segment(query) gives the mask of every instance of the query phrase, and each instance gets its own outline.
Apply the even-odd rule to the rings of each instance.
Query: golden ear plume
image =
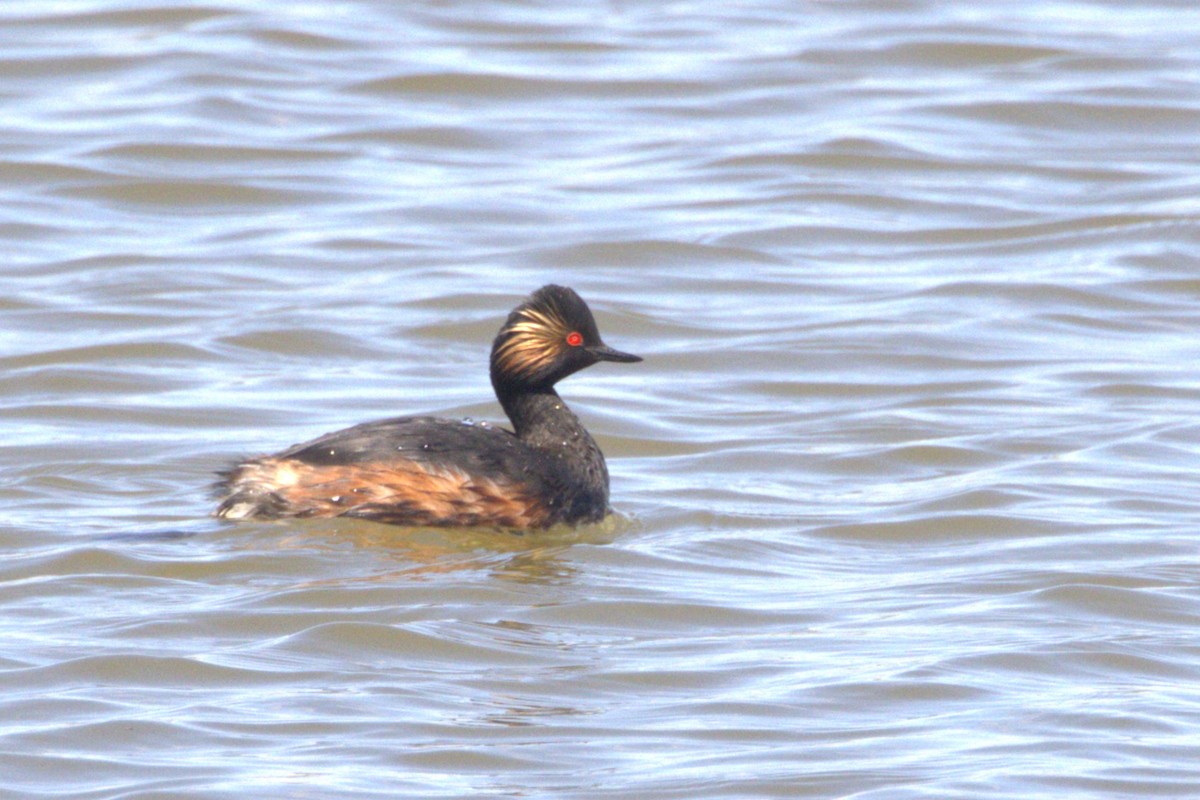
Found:
[[[518,310],[515,315],[517,319],[506,326],[503,333],[505,337],[496,350],[495,359],[497,366],[506,373],[520,377],[530,377],[549,365],[563,348],[566,337],[570,332],[568,324],[557,307],[551,303],[541,306],[527,306]]]

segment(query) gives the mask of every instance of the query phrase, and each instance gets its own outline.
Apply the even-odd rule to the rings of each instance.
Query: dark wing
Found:
[[[479,424],[428,417],[382,420],[331,433],[272,456],[250,460],[231,470],[225,481],[226,496],[216,511],[218,516],[235,519],[255,518],[351,516],[405,525],[494,525],[517,528],[543,528],[561,518],[560,508],[548,490],[544,470],[536,468],[540,455],[505,430]]]
[[[327,434],[276,454],[244,462],[226,475],[222,485],[227,494],[216,515],[234,519],[253,518],[354,516],[407,525],[460,525],[493,524],[517,528],[540,528],[561,521],[599,520],[606,509],[606,493],[581,493],[559,459],[522,443],[512,432],[491,425],[431,417],[404,417],[368,423]]]
[[[509,477],[526,474],[535,455],[510,432],[486,423],[430,417],[403,417],[370,422],[324,435],[311,441],[296,445],[277,455],[278,459],[291,459],[318,466],[337,466],[370,464],[385,465],[399,461],[411,461],[438,466],[454,467],[479,476]]]

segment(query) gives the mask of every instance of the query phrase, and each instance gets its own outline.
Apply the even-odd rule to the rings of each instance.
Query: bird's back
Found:
[[[520,528],[543,527],[561,521],[576,521],[558,500],[564,492],[551,459],[520,441],[514,434],[486,423],[430,417],[405,417],[367,423],[325,435],[272,456],[248,460],[223,475],[222,486],[225,496],[216,514],[229,519],[254,518],[349,516],[407,525],[495,525]]]

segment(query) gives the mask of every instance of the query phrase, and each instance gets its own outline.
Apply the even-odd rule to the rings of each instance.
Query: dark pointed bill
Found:
[[[597,358],[604,361],[608,361],[630,363],[643,361],[642,357],[616,350],[606,345],[601,345],[588,348]]]

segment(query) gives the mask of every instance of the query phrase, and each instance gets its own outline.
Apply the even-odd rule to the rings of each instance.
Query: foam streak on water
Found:
[[[1186,797],[1200,781],[1200,596],[1196,475],[1200,473],[1200,205],[1200,20],[1187,3],[542,3],[172,3],[150,0],[76,0],[0,7],[0,242],[0,776],[13,797],[178,797],[899,798]],[[503,423],[485,374],[490,337],[520,297],[550,280],[574,286],[592,305],[608,343],[646,357],[640,365],[599,365],[559,387],[608,453],[617,516],[598,527],[525,536],[487,531],[406,531],[357,522],[222,525],[209,518],[213,473],[241,455],[270,451],[355,422],[412,412]]]

